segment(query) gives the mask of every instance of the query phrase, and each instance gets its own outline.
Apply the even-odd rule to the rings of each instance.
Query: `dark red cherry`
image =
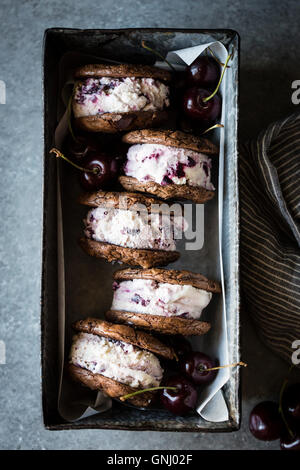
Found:
[[[187,68],[187,81],[191,86],[196,85],[206,88],[215,88],[220,78],[221,73],[219,65],[215,59],[209,56],[200,56],[188,67]]]
[[[208,384],[212,382],[216,376],[217,370],[208,371],[206,370],[217,366],[217,362],[207,355],[201,352],[191,352],[185,355],[181,363],[181,371],[194,383],[198,385]]]
[[[173,75],[172,85],[172,92],[185,89],[187,86],[186,78],[187,78],[185,69],[184,71],[176,71],[176,74]]]
[[[190,342],[182,336],[180,335],[176,335],[171,337],[170,342],[179,360],[180,359],[181,359],[186,355],[191,352],[192,352],[192,348]]]
[[[86,156],[88,152],[95,151],[99,148],[99,143],[95,137],[88,134],[76,135],[75,140],[69,133],[64,143],[64,151],[67,157],[68,157],[72,160],[80,160]]]
[[[195,410],[197,402],[197,391],[195,387],[189,380],[182,376],[178,375],[173,376],[168,378],[165,384],[163,384],[167,387],[175,387],[175,390],[165,388],[161,391],[160,398],[162,405],[167,409],[174,414],[182,416],[194,410]]]
[[[88,191],[92,190],[96,191],[100,189],[108,189],[112,186],[115,181],[118,174],[118,164],[117,160],[113,158],[106,154],[95,151],[96,152],[89,152],[81,161],[81,165],[85,168],[83,169],[94,170],[89,172],[85,171],[80,173],[80,183],[83,188]]]
[[[219,118],[221,114],[221,110],[222,102],[221,97],[216,93],[212,98],[205,102],[204,99],[211,96],[212,92],[200,87],[195,87],[188,88],[186,91],[183,98],[183,109],[185,114],[191,119],[199,121],[203,124],[207,125],[207,127],[215,122]]]
[[[300,450],[300,434],[295,434],[292,438],[287,432],[285,436],[280,438],[280,448],[283,450]]]
[[[298,421],[300,424],[300,383],[295,383],[288,386],[284,392],[283,397],[282,405],[286,418],[290,418],[294,421]]]
[[[249,421],[249,428],[254,437],[260,440],[266,441],[270,441],[274,440],[279,439],[283,429],[283,423],[279,413],[279,407],[277,403],[270,401],[265,401],[256,405],[253,409],[250,414]]]

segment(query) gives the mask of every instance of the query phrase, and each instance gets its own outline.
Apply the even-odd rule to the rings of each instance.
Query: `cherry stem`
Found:
[[[287,430],[291,437],[292,439],[295,435],[295,433],[293,433],[285,417],[282,405],[283,397],[283,395],[289,380],[289,376],[291,372],[295,366],[293,364],[289,369],[287,376],[283,382],[282,386],[281,387],[279,401],[279,406],[278,410],[286,427]]]
[[[129,394],[124,395],[118,398],[122,401],[124,401],[134,396],[138,395],[142,393],[153,391],[166,389],[173,390],[177,390],[177,387],[165,386],[156,386],[158,387],[154,387],[146,389],[136,391]]]
[[[224,125],[220,124],[216,124],[212,126],[207,129],[203,132],[202,133],[201,135],[203,135],[216,128],[224,128]]]
[[[210,47],[208,47],[209,52],[210,52],[216,61],[219,65],[224,66],[224,62],[223,64],[214,53]],[[229,68],[231,67],[227,65],[226,67]]]
[[[175,72],[176,72],[176,70],[172,64],[161,54],[155,50],[151,48],[145,44],[145,41],[142,41],[141,43],[143,48],[151,52],[161,59],[165,62],[166,62],[169,67]]]
[[[209,96],[203,99],[203,102],[206,102],[213,98],[218,91],[223,79],[224,74],[229,60],[231,58],[231,54],[228,55],[223,68],[222,73],[220,77],[219,81],[216,88],[213,93]]]
[[[240,366],[247,367],[247,364],[243,362],[239,362],[237,363],[231,364],[220,366],[218,366],[210,368],[206,368],[200,367],[199,370],[201,371],[203,368],[203,372],[207,372],[215,370],[217,370],[229,367],[235,367]]]
[[[99,168],[87,169],[80,166],[76,164],[70,160],[56,148],[52,148],[49,153],[54,153],[56,156],[56,158],[61,158],[63,159],[76,168],[84,172],[87,172],[97,174],[99,173]]]

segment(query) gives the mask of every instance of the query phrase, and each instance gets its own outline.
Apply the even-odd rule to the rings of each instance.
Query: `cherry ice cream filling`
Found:
[[[215,189],[211,181],[211,160],[207,155],[187,149],[157,144],[137,144],[130,147],[127,154],[127,160],[124,169],[125,175],[133,177],[142,182],[153,181],[164,186],[171,184],[196,186],[211,190]]]
[[[74,90],[73,107],[74,116],[79,117],[95,115],[106,113],[119,113],[135,111],[150,111],[163,110],[169,106],[169,87],[157,79],[149,78],[126,77],[122,78],[100,77],[98,78],[87,78],[76,82]]]
[[[150,249],[170,251],[175,251],[176,247],[175,238],[187,228],[184,218],[180,216],[164,215],[157,213],[150,214],[146,211],[128,210],[101,207],[97,207],[89,211],[85,220],[85,233],[86,237],[101,242],[109,243],[130,248],[143,249]]]
[[[200,319],[203,310],[209,303],[213,293],[187,285],[171,284],[145,279],[134,279],[113,283],[114,295],[111,310],[122,310],[137,313],[170,317],[177,317],[189,319]]]

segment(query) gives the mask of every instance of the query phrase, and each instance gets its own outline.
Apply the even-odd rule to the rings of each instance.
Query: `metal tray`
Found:
[[[65,422],[58,412],[58,321],[57,314],[58,306],[57,285],[58,281],[57,260],[57,180],[55,159],[48,156],[57,122],[57,104],[59,100],[59,62],[63,54],[69,51],[81,52],[92,55],[99,55],[100,50],[102,57],[124,62],[151,63],[153,57],[139,46],[143,39],[164,55],[169,51],[218,40],[224,44],[230,53],[234,52],[231,65],[227,72],[226,98],[229,111],[226,116],[225,125],[225,162],[224,189],[223,254],[230,362],[238,362],[240,354],[239,337],[239,211],[238,188],[238,98],[239,63],[239,36],[235,31],[229,30],[138,29],[105,30],[86,30],[53,28],[46,30],[44,40],[44,196],[43,223],[43,247],[41,309],[42,347],[42,392],[44,425],[49,430],[77,429],[113,429],[204,432],[221,432],[238,430],[240,425],[240,376],[238,368],[233,371],[230,379],[223,388],[224,394],[229,410],[229,420],[221,423],[206,422],[197,415],[185,417],[175,417],[162,410],[142,411],[120,405],[116,401],[110,411],[71,423]]]

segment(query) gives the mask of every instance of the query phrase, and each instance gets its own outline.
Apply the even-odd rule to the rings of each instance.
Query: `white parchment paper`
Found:
[[[65,274],[62,203],[61,194],[61,172],[60,163],[58,160],[58,205],[57,209],[58,223],[58,263],[59,269],[58,278],[59,308],[59,364],[60,384],[58,402],[58,409],[63,418],[69,421],[78,420],[96,413],[105,411],[112,406],[112,400],[104,396],[101,392],[95,393],[83,388],[76,390],[76,396],[74,396],[74,387],[64,375],[64,364],[69,354],[65,349],[66,319],[68,315],[65,304]],[[212,324],[211,332],[203,337],[193,337],[191,340],[194,350],[202,351],[218,359],[221,366],[228,363],[228,353],[225,294],[222,257],[222,232],[223,198],[224,156],[224,129],[219,129],[214,133],[219,136],[219,149],[218,199],[215,225],[218,239],[217,244],[218,254],[211,259],[207,256],[205,264],[209,266],[210,262],[218,262],[217,270],[222,284],[222,298],[216,302],[214,316],[211,311],[209,320]],[[228,412],[221,388],[228,380],[230,376],[230,368],[220,369],[213,383],[205,387],[199,395],[197,411],[203,419],[213,422],[228,421]],[[228,54],[223,44],[218,41],[167,53],[167,59],[176,68],[180,69],[190,64],[209,47],[223,64]],[[65,105],[71,88],[67,86],[73,83],[72,76],[72,69],[84,63],[101,62],[101,58],[84,56],[78,54],[68,53],[61,61],[61,83]],[[66,112],[61,116],[63,109],[58,109],[58,116],[59,122],[55,134],[54,145],[60,148],[67,131],[67,116]],[[220,90],[222,97],[222,113],[220,122],[223,123],[226,110],[226,97],[225,91],[226,71]],[[167,69],[168,65],[164,62],[156,62],[156,66]],[[203,272],[199,267],[198,271],[209,276],[209,272]],[[190,266],[184,266],[186,270]],[[207,239],[205,243],[210,243]]]

